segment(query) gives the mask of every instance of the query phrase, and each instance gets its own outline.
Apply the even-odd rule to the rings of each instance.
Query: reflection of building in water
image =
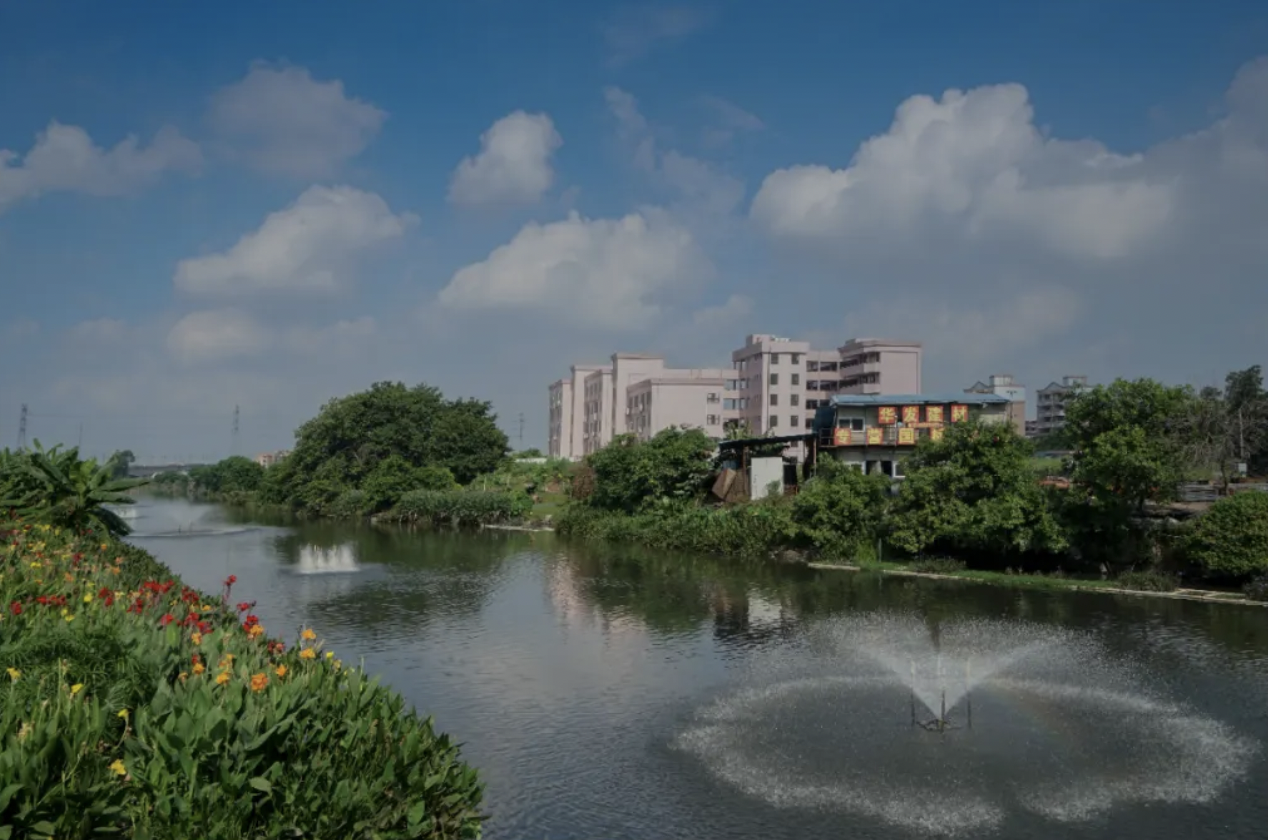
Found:
[[[720,641],[750,644],[787,638],[793,634],[797,624],[795,614],[791,608],[769,598],[754,588],[744,593],[729,593],[720,586],[713,594],[712,601],[714,612],[714,637]]]
[[[599,626],[607,637],[629,637],[642,639],[646,633],[645,625],[641,620],[626,614],[612,614],[586,599],[581,592],[576,576],[575,567],[570,563],[562,561],[548,563],[546,574],[549,597],[561,624],[566,628],[575,628]]]
[[[356,572],[359,568],[352,545],[346,544],[333,547],[306,546],[300,549],[298,568],[299,573],[348,572]]]

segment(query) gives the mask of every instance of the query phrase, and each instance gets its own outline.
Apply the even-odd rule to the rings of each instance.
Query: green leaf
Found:
[[[272,785],[265,778],[257,776],[251,779],[249,783],[251,787],[267,794],[272,794]]]

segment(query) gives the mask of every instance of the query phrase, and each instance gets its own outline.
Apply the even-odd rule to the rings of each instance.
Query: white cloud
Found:
[[[328,326],[312,327],[297,326],[292,328],[285,334],[285,346],[291,353],[314,358],[353,354],[365,348],[378,334],[378,324],[372,316],[362,316],[354,319],[342,320]]]
[[[22,157],[12,151],[0,149],[0,210],[20,200],[54,192],[74,192],[97,196],[123,195],[152,181],[167,170],[197,170],[203,161],[199,146],[169,126],[161,129],[148,146],[142,146],[136,136],[129,136],[108,150],[95,145],[85,130],[53,121],[37,138],[34,146]]]
[[[641,4],[621,8],[604,23],[601,30],[608,52],[609,66],[620,66],[641,57],[658,45],[680,40],[710,24],[715,17],[709,10],[697,7]]]
[[[401,237],[418,219],[410,213],[393,214],[382,197],[347,186],[330,187],[310,186],[290,207],[270,214],[257,231],[244,235],[231,249],[221,253],[181,260],[173,278],[177,289],[190,294],[223,296],[262,293],[333,293],[350,281],[350,270],[360,255],[388,241]]]
[[[708,95],[700,98],[700,103],[712,116],[712,124],[704,131],[703,138],[705,145],[714,147],[727,145],[739,134],[763,130],[765,126],[760,118],[729,101],[720,97]]]
[[[517,111],[496,121],[481,137],[481,152],[476,156],[463,159],[453,174],[449,190],[449,201],[465,205],[531,203],[540,200],[553,183],[554,175],[551,158],[563,142],[548,115]]]
[[[719,170],[715,165],[672,149],[666,150],[659,148],[650,125],[639,109],[637,101],[630,93],[615,87],[604,89],[605,102],[617,122],[619,138],[630,150],[635,167],[651,176],[658,185],[675,193],[679,197],[674,209],[679,214],[696,218],[718,218],[728,215],[738,207],[745,194],[745,187],[742,181]]]
[[[946,92],[940,100],[914,95],[901,105],[888,132],[864,142],[846,169],[804,165],[777,171],[767,177],[752,204],[752,216],[775,236],[808,239],[871,235],[902,239],[914,232],[940,227],[968,240],[1030,237],[1060,254],[1114,259],[1158,235],[1172,213],[1176,197],[1173,179],[1150,174],[1142,158],[1116,155],[1097,142],[1074,143],[1046,138],[1033,122],[1033,109],[1023,86],[1010,84]]]
[[[627,330],[647,326],[660,310],[658,296],[711,271],[708,261],[698,250],[689,232],[658,214],[635,213],[618,220],[584,218],[573,212],[564,220],[544,225],[531,222],[508,243],[494,250],[485,260],[460,269],[438,296],[440,304],[455,309],[519,308],[540,310],[562,320],[597,329]]]
[[[211,129],[228,144],[233,155],[240,156],[261,171],[301,178],[320,178],[332,176],[342,163],[360,154],[380,130],[388,114],[366,101],[346,96],[342,81],[316,81],[306,68],[255,63],[243,79],[218,91],[211,100],[207,118]]]
[[[195,312],[185,316],[174,325],[167,336],[167,348],[181,361],[191,363],[216,362],[257,355],[270,347],[272,338],[267,329],[251,315],[236,309],[219,309]]]
[[[754,306],[753,300],[748,296],[736,294],[730,296],[724,303],[714,306],[705,307],[694,312],[692,316],[692,324],[703,329],[718,328],[736,329],[736,325],[752,313]]]

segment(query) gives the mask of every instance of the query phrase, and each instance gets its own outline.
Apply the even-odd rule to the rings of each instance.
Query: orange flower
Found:
[[[306,648],[300,652],[300,656],[302,659],[311,660],[316,658],[316,652],[310,648]]]
[[[202,633],[195,631],[191,636],[192,643],[196,645],[200,645],[202,640]]]
[[[257,624],[252,626],[247,632],[249,637],[255,638],[261,635],[265,632],[265,628],[262,626]]]
[[[224,671],[217,675],[216,682],[219,685],[223,685],[229,682],[231,678],[230,673],[226,671]]]
[[[193,664],[192,670],[195,675],[199,675],[205,672],[206,669],[203,663],[200,661]]]
[[[307,628],[302,631],[301,636],[304,640],[308,641],[312,641],[316,639],[316,634],[311,628]]]
[[[251,689],[256,692],[264,690],[267,686],[269,681],[267,676],[261,672],[252,676],[250,681]]]
[[[275,669],[276,675],[280,678],[284,678],[288,671],[286,665],[282,664]]]

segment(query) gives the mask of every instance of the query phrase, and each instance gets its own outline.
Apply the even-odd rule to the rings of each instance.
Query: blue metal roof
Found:
[[[830,403],[834,406],[928,405],[951,404],[977,405],[988,404],[1006,404],[1010,401],[1000,395],[957,392],[942,394],[847,395],[840,394],[831,396]]]

